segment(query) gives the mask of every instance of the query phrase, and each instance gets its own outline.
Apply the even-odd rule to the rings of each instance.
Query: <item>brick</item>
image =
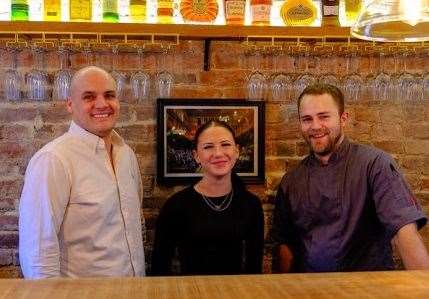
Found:
[[[0,122],[3,123],[8,123],[26,121],[31,121],[35,118],[38,113],[38,109],[37,108],[33,106],[29,107],[21,105],[20,106],[16,106],[12,108],[8,107],[1,107],[0,110]]]
[[[424,191],[429,191],[429,177],[423,177],[422,180],[421,190]]]
[[[11,265],[13,262],[12,250],[8,249],[0,249],[0,266]]]
[[[285,123],[275,124],[266,124],[266,140],[295,140],[300,138],[301,134],[299,131],[299,128],[297,122],[283,122]]]
[[[399,157],[399,159],[398,163],[403,171],[409,174],[420,174],[425,171],[424,170],[424,165],[425,161],[424,157],[404,155]]]
[[[134,107],[134,110],[136,114],[136,121],[140,121],[155,120],[156,118],[156,111],[155,107],[149,106],[144,106],[138,105]]]
[[[10,278],[8,279],[17,278],[22,278],[22,274],[20,268],[21,267],[11,266],[7,266],[5,267],[1,267],[0,270],[0,279],[3,278]]]
[[[370,137],[372,126],[370,123],[358,121],[357,122],[349,123],[345,130],[346,135],[350,136],[353,139],[362,140],[366,140],[370,139]]]
[[[236,58],[244,55],[244,48],[241,44],[237,43],[227,42],[216,42],[211,45],[211,60],[210,69],[237,69],[241,67],[240,60]]]
[[[407,135],[407,138],[428,140],[429,138],[429,123],[421,123],[415,124],[417,123],[412,123],[410,124],[405,126],[404,131],[406,137]]]
[[[222,96],[222,89],[218,87],[219,88],[212,87],[208,88],[207,86],[201,85],[186,85],[180,84],[182,85],[176,85],[173,91],[172,96],[174,98],[221,98]]]
[[[266,186],[267,190],[272,191],[276,191],[284,174],[286,173],[282,172],[272,172],[270,173],[266,173]]]
[[[296,142],[296,146],[297,150],[296,149],[297,156],[301,157],[306,156],[310,153],[310,149],[307,143],[303,140],[304,141],[300,141]]]
[[[17,231],[18,229],[18,217],[15,213],[13,214],[6,215],[2,213],[0,213],[0,230],[7,231]]]
[[[405,144],[405,152],[408,154],[421,155],[419,154],[427,155],[429,151],[429,140],[422,140],[418,141],[410,140],[412,141],[407,141]]]
[[[407,103],[403,105],[403,107],[404,119],[408,120],[410,122],[416,122],[427,121],[429,118],[429,111],[425,106],[420,103],[414,101],[411,103]]]
[[[393,154],[403,154],[404,152],[404,143],[399,141],[374,141],[373,144],[374,146],[387,152]]]
[[[230,88],[231,87],[222,88],[222,98],[245,99],[243,98],[246,98],[246,91],[244,86],[236,86],[238,87]]]
[[[401,125],[399,124],[378,124],[380,125],[373,126],[371,129],[371,133],[370,133],[372,138],[375,139],[381,138],[385,140],[399,140],[404,138],[404,133]]]
[[[137,156],[137,159],[139,164],[140,172],[143,173],[155,173],[156,169],[156,157],[154,156],[147,156],[143,157]]]
[[[17,124],[6,124],[4,125],[0,125],[0,140],[3,140],[16,141],[29,139],[33,137],[33,132],[31,127],[23,125]]]
[[[10,159],[19,158],[27,155],[32,146],[25,142],[5,141],[1,141],[0,139],[0,159]]]
[[[265,159],[265,164],[266,172],[276,172],[285,171],[285,159],[283,158],[276,158],[272,159],[269,158]]]
[[[146,142],[155,141],[156,135],[156,129],[155,124],[145,124],[141,125],[131,125],[127,126],[119,127],[116,129],[120,135],[125,137],[126,140],[142,142]]]
[[[0,196],[1,200],[3,200],[19,198],[23,182],[23,180],[21,179],[17,179],[13,180],[9,179],[2,179],[4,180],[0,180]]]
[[[1,249],[8,248],[17,248],[18,244],[18,234],[14,232],[0,232],[0,247]]]
[[[54,139],[62,135],[68,131],[69,127],[69,123],[57,123],[59,124],[51,123],[46,123],[48,124],[43,124],[41,128],[36,130],[35,129],[34,138],[42,140],[45,144]]]
[[[286,120],[285,118],[286,116],[286,107],[285,105],[281,105],[278,103],[267,103],[265,109],[266,118],[266,123],[280,123]]]
[[[246,81],[245,79],[245,75],[244,71],[234,70],[236,71],[220,71],[200,72],[200,82],[203,84],[216,87],[240,87],[244,86]]]
[[[380,111],[372,109],[361,107],[361,109],[356,109],[354,119],[359,122],[367,122],[376,123],[380,122]]]

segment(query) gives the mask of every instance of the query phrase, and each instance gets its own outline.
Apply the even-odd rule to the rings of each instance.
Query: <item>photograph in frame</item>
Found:
[[[197,181],[202,175],[199,166],[194,160],[192,152],[194,135],[198,127],[211,120],[218,120],[226,122],[234,131],[239,149],[239,157],[234,169],[243,180],[248,183],[264,183],[264,102],[226,99],[210,99],[206,100],[188,99],[158,99],[157,159],[157,182],[168,184],[187,184]]]

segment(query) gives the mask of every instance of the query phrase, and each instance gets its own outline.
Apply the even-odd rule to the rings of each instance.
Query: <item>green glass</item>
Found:
[[[118,9],[117,0],[104,0],[103,3],[103,22],[115,23],[119,22],[119,16]]]
[[[11,20],[14,21],[28,21],[29,19],[29,8],[28,1],[26,0],[12,0],[11,3]]]

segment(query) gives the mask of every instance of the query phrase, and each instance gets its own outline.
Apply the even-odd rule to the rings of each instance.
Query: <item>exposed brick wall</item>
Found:
[[[1,95],[0,102],[0,277],[16,277],[20,276],[17,251],[18,239],[18,226],[17,209],[26,165],[36,150],[67,130],[70,118],[63,102],[33,102],[23,101],[16,103],[6,102]],[[356,102],[346,104],[351,117],[346,132],[354,140],[376,146],[392,154],[400,166],[425,211],[429,215],[429,100],[402,100],[374,101],[364,97]],[[184,41],[176,53],[172,67],[176,82],[172,97],[209,98],[243,98],[245,94],[244,85],[248,72],[243,54],[244,48],[238,42],[212,42],[209,71],[203,71],[203,41]],[[154,234],[154,226],[158,212],[169,195],[182,188],[181,186],[167,188],[156,184],[156,108],[152,89],[152,100],[142,103],[136,103],[128,96],[123,100],[118,130],[136,152],[145,186],[144,213],[147,227],[146,252],[149,256]],[[295,101],[291,98],[273,102],[268,95],[266,110],[266,181],[264,185],[250,186],[250,190],[258,194],[263,202],[268,230],[271,221],[272,199],[279,181],[284,173],[296,165],[307,154],[307,149],[299,134]],[[408,59],[409,71],[417,74],[429,71],[429,58],[414,56]],[[138,68],[136,55],[122,53],[120,63],[121,69],[129,75]],[[333,66],[334,71],[339,78],[345,74],[345,58],[333,56],[326,61]],[[305,71],[315,75],[327,72],[316,58],[310,56]],[[19,68],[22,73],[28,72],[32,64],[31,55],[26,51],[19,55]],[[52,51],[49,55],[47,66],[51,81],[58,66],[57,54]],[[145,68],[149,70],[153,78],[157,63],[156,54],[148,54],[144,61]],[[366,76],[370,73],[368,56],[359,58],[359,71],[361,76]],[[71,57],[72,68],[76,69],[84,64],[84,55],[76,54]],[[267,75],[273,70],[273,61],[265,58],[261,63]],[[104,54],[99,57],[98,62],[110,68],[110,55]],[[270,255],[268,249],[264,265],[266,273],[270,271]],[[429,228],[422,231],[427,247],[429,247]],[[3,66],[10,58],[4,51],[1,56]],[[388,59],[386,69],[393,70],[392,61]],[[287,62],[283,65],[291,67]]]

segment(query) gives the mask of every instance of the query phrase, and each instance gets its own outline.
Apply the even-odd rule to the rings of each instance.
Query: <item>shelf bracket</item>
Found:
[[[210,67],[210,49],[211,39],[205,39],[204,42],[204,71],[209,71]]]

